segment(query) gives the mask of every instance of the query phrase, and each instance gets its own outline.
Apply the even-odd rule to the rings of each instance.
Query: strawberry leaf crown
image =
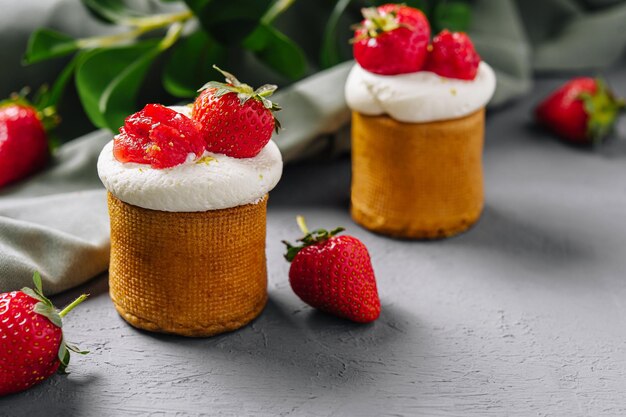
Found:
[[[584,109],[588,116],[587,133],[594,144],[600,144],[606,136],[608,136],[612,131],[618,116],[625,109],[626,105],[624,100],[616,97],[613,93],[607,86],[606,82],[601,78],[596,78],[596,91],[593,93],[581,93],[578,97],[583,103]]]
[[[308,246],[316,245],[316,244],[324,242],[345,230],[343,227],[338,227],[329,231],[322,229],[318,229],[311,231],[309,231],[302,216],[297,216],[296,220],[301,230],[304,234],[304,236],[296,241],[302,243],[299,245],[294,245],[287,241],[282,241],[282,243],[286,245],[287,251],[284,256],[288,262],[292,262],[295,257],[299,252],[301,250]]]
[[[281,107],[276,103],[268,99],[276,91],[278,87],[272,84],[265,84],[255,90],[254,88],[247,84],[241,82],[232,74],[219,68],[215,64],[213,68],[222,74],[225,78],[226,83],[214,81],[208,82],[201,87],[198,92],[208,89],[215,89],[214,97],[218,98],[230,93],[236,94],[242,106],[250,99],[256,100],[262,103],[264,107],[272,112],[280,111]],[[274,115],[276,133],[282,127]]]
[[[11,94],[9,98],[0,101],[0,107],[11,105],[16,105],[35,109],[40,120],[44,128],[47,132],[55,128],[60,122],[60,118],[56,111],[56,104],[51,102],[50,92],[47,85],[44,85],[37,90],[33,97],[32,101],[27,98],[30,93],[30,89],[28,87],[22,88],[19,92]]]
[[[85,300],[89,295],[83,294],[71,303],[60,312],[56,309],[51,301],[43,293],[41,275],[36,271],[33,276],[33,280],[35,288],[33,289],[26,287],[20,289],[23,293],[39,301],[33,308],[34,312],[47,318],[57,327],[62,328],[62,318],[74,308]],[[58,358],[60,362],[59,373],[66,373],[66,369],[70,361],[70,351],[83,355],[89,353],[88,351],[82,351],[77,347],[65,341],[64,337],[62,337],[58,353]]]
[[[399,22],[398,15],[398,8],[396,7],[389,11],[381,11],[375,7],[370,7],[368,8],[362,8],[361,12],[364,18],[362,22],[351,27],[354,30],[361,30],[364,32],[359,36],[351,39],[351,43],[359,42],[359,41],[370,38],[374,38],[386,32],[392,31],[401,27],[408,27],[408,25],[402,24]]]

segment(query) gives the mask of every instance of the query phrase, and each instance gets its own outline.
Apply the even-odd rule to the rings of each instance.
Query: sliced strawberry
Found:
[[[200,158],[205,149],[205,145],[200,133],[200,124],[180,113],[159,104],[148,104],[140,111],[127,118],[124,126],[120,128],[120,133],[114,137],[114,157],[121,162],[132,162],[144,164],[149,164],[154,168],[161,169],[175,166],[184,163],[190,153]]]

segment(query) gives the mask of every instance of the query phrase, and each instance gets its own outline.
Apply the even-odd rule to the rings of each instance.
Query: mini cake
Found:
[[[423,239],[447,237],[465,230],[477,221],[483,208],[482,154],[484,135],[484,108],[495,90],[495,75],[487,63],[481,61],[466,34],[443,31],[428,45],[430,30],[426,19],[420,11],[404,6],[387,5],[364,11],[365,19],[356,30],[354,52],[357,61],[350,73],[345,86],[346,100],[352,111],[352,169],[351,214],[355,221],[370,230],[397,237]],[[392,53],[393,48],[404,50],[404,54]]]
[[[193,336],[208,336],[239,328],[259,315],[267,300],[267,277],[265,251],[266,229],[266,205],[269,191],[279,182],[282,171],[282,158],[276,144],[270,140],[275,123],[272,111],[278,108],[267,99],[276,86],[265,86],[255,91],[226,72],[228,84],[208,83],[193,106],[168,108],[158,105],[148,105],[141,111],[129,117],[117,136],[102,150],[98,162],[99,175],[107,190],[111,227],[110,294],[117,311],[133,326],[147,330]]]

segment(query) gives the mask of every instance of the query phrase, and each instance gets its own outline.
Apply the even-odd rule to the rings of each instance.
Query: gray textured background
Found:
[[[533,96],[488,116],[485,158],[487,201],[484,216],[476,227],[459,237],[437,242],[407,242],[376,236],[354,225],[348,218],[349,161],[345,159],[287,167],[281,184],[271,195],[268,223],[269,304],[258,320],[238,332],[200,340],[150,334],[132,329],[115,313],[107,294],[106,277],[99,277],[75,291],[54,297],[59,305],[85,290],[93,295],[66,320],[67,338],[92,351],[88,357],[75,357],[68,377],[58,376],[22,394],[0,399],[0,416],[150,416],[251,415],[274,416],[424,415],[431,416],[617,416],[626,414],[626,328],[625,323],[626,275],[626,140],[613,141],[596,153],[568,146],[529,126],[529,113],[533,103],[559,80],[540,81]],[[367,244],[372,254],[383,306],[382,317],[372,325],[356,325],[312,311],[295,297],[287,282],[288,265],[282,258],[281,239],[297,238],[294,215],[304,214],[312,227],[343,225]],[[622,67],[608,77],[617,90],[626,93],[626,70]],[[626,137],[623,122],[619,134]]]

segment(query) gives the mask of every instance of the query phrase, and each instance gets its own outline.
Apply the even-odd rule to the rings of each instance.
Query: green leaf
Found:
[[[33,298],[39,300],[37,301],[45,302],[40,295],[33,290],[33,289],[26,287],[25,287],[20,290],[20,291]]]
[[[35,271],[33,275],[33,281],[35,285],[35,287],[39,292],[43,293],[42,286],[42,281],[40,273],[37,271]]]
[[[42,28],[33,32],[29,39],[23,61],[24,64],[32,64],[41,61],[69,54],[79,49],[77,41],[68,35],[48,29]]]
[[[68,350],[64,339],[62,339],[62,340],[59,347],[58,354],[58,358],[60,362],[60,367],[59,365],[58,372],[61,374],[67,374],[66,369],[70,362],[70,351]]]
[[[135,100],[139,89],[146,74],[152,62],[162,50],[159,43],[154,40],[140,42],[129,46],[93,50],[85,54],[77,65],[76,74],[76,86],[83,106],[89,118],[97,127],[107,128],[115,132],[123,123],[125,118],[136,110]]]
[[[32,310],[37,313],[48,318],[53,324],[60,328],[62,327],[62,320],[57,310],[52,306],[43,302],[38,302]]]
[[[325,29],[321,47],[321,55],[320,60],[323,68],[328,68],[341,62],[342,60],[339,52],[337,36],[337,29],[340,18],[350,4],[352,0],[338,0],[330,15]]]
[[[58,76],[51,88],[44,84],[37,92],[37,96],[32,100],[39,112],[45,112],[52,109],[53,115],[55,114],[56,107],[67,85],[73,74],[80,55],[80,52],[68,63]],[[59,120],[55,117],[45,117],[41,120],[48,134],[49,143],[53,139],[49,131],[54,128]]]
[[[74,73],[78,61],[80,56],[80,52],[68,63],[59,75],[49,91],[48,92],[43,102],[38,104],[43,108],[50,106],[55,106],[58,104],[68,82],[71,78]]]
[[[80,0],[83,4],[93,16],[104,22],[111,23],[119,22],[127,17],[134,17],[142,15],[133,10],[128,8],[123,0]]]
[[[422,10],[427,16],[428,14],[428,1],[426,0],[407,0],[401,3],[405,4],[410,7],[411,7]]]
[[[262,17],[272,4],[274,0],[185,0],[185,2],[198,18],[203,26],[211,36],[223,44],[230,45],[239,43],[245,39],[256,29]]]
[[[196,96],[198,88],[215,76],[211,65],[223,63],[226,57],[226,49],[209,37],[206,32],[199,30],[178,43],[173,50],[165,66],[162,79],[165,89],[174,96],[182,98],[191,98]]]
[[[444,29],[447,29],[451,31],[464,32],[468,30],[471,20],[471,8],[467,3],[459,1],[453,1],[449,2],[440,2],[434,7],[432,22],[437,32]]]
[[[243,46],[254,53],[256,57],[268,66],[283,75],[291,79],[297,79],[301,77],[306,73],[307,65],[305,54],[297,44],[283,34],[267,24],[260,24],[254,32],[244,40]]]
[[[82,350],[76,346],[72,344],[66,342],[66,348],[72,352],[83,355],[89,354],[90,352],[85,350],[85,351]]]

